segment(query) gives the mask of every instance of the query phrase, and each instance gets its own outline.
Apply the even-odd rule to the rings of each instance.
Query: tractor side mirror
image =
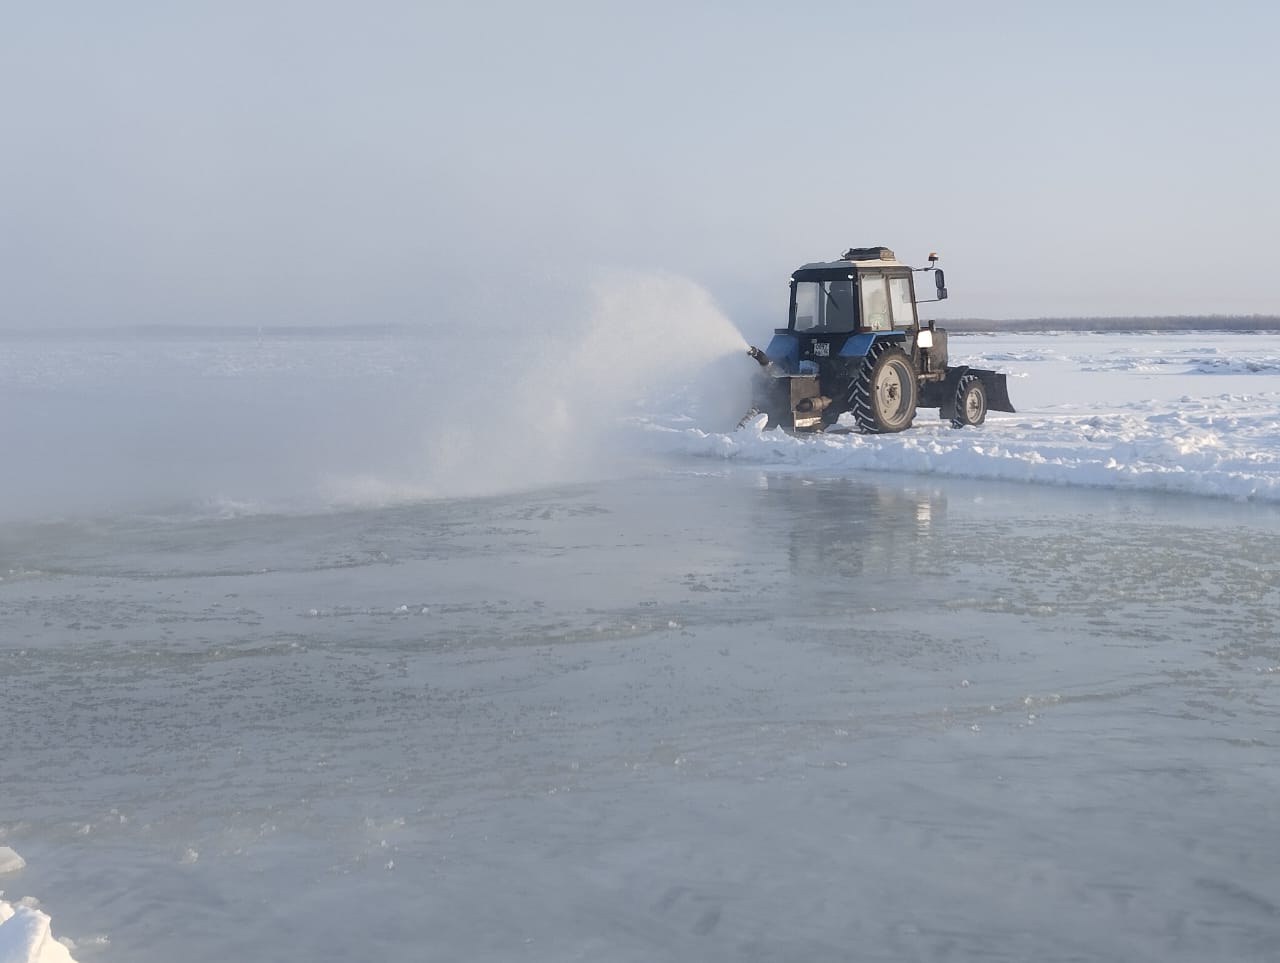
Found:
[[[947,298],[947,289],[945,285],[945,276],[942,269],[936,269],[934,273],[938,300],[942,300]]]

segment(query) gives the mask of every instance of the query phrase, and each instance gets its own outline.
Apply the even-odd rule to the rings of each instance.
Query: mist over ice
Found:
[[[79,338],[9,337],[0,356],[0,401],[11,415],[0,424],[0,443],[7,454],[0,511],[11,517],[120,509],[164,512],[199,505],[214,513],[312,510],[457,495],[482,495],[547,484],[597,479],[625,470],[638,455],[626,422],[637,413],[684,415],[709,431],[728,428],[744,408],[749,362],[736,357],[746,344],[704,289],[681,277],[619,270],[604,274],[581,289],[550,297],[545,287],[513,285],[484,291],[472,313],[396,330],[208,333],[102,331]]]

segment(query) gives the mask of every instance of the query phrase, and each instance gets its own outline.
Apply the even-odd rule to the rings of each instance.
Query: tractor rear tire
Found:
[[[981,378],[972,374],[966,374],[959,381],[955,397],[954,412],[951,421],[952,428],[962,428],[969,425],[976,426],[984,423],[988,408],[986,390]]]
[[[849,397],[849,409],[859,430],[865,433],[895,433],[911,427],[915,415],[918,395],[916,370],[909,357],[898,347],[887,345],[867,356],[853,383]]]

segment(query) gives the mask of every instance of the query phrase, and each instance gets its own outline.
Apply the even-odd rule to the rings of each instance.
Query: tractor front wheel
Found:
[[[917,400],[917,380],[915,368],[908,356],[898,347],[885,347],[875,354],[867,357],[852,386],[849,398],[849,409],[860,431],[867,433],[886,433],[899,432],[911,426],[915,415]]]
[[[972,374],[966,374],[959,380],[955,401],[954,413],[951,420],[952,428],[962,428],[969,425],[976,426],[983,424],[988,410],[986,390],[981,378]]]

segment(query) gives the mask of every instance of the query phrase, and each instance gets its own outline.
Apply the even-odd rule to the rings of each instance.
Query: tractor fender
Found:
[[[971,370],[968,366],[961,365],[946,368],[944,377],[941,381],[932,383],[928,393],[930,402],[938,405],[940,419],[949,421],[954,417],[956,396],[960,380]]]
[[[776,332],[764,352],[770,362],[787,374],[796,374],[799,369],[799,359],[800,347],[798,338],[794,335],[785,331]]]
[[[838,356],[845,359],[866,357],[875,342],[882,341],[893,343],[903,343],[906,338],[906,331],[890,331],[862,332],[849,337],[839,351]]]

